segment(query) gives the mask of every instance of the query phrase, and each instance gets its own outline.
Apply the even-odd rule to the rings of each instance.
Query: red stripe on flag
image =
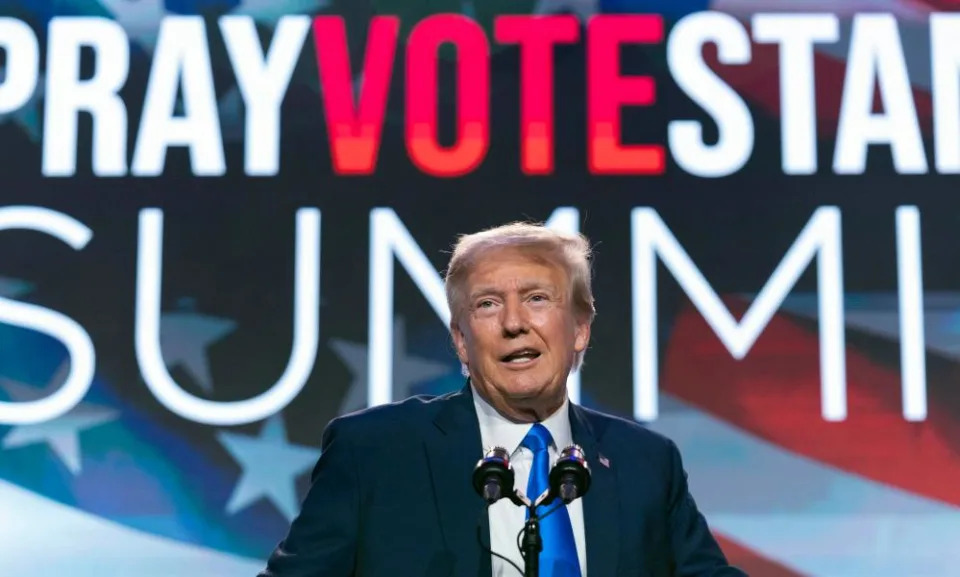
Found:
[[[730,564],[736,566],[752,577],[801,577],[805,574],[797,572],[764,557],[755,551],[724,535],[713,532],[713,534],[727,558]]]
[[[924,7],[933,9],[935,11],[956,11],[960,6],[960,0],[914,0],[913,4],[919,5]]]

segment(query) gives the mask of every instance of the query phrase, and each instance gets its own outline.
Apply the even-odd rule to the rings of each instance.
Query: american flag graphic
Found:
[[[284,412],[278,413],[247,430],[191,425],[144,410],[142,399],[133,394],[141,384],[119,383],[98,375],[82,402],[62,417],[43,423],[0,427],[0,542],[8,544],[0,561],[0,574],[43,576],[69,575],[254,576],[298,512],[312,469],[320,455],[318,446],[291,441]],[[69,363],[61,345],[46,335],[0,323],[0,402],[27,402],[53,394],[64,380]],[[242,328],[232,321],[191,311],[188,305],[162,315],[161,346],[167,365],[197,390],[213,392],[221,385],[212,375],[210,348]],[[451,390],[462,385],[459,363],[441,362],[408,351],[402,344],[396,350],[398,396]],[[332,338],[329,345],[354,378],[344,399],[345,404],[365,387],[366,345]],[[0,276],[0,297],[28,303],[44,300],[42,288],[17,279]],[[404,334],[404,318],[397,318],[398,334]],[[344,404],[345,412],[358,408]]]
[[[693,305],[685,307],[672,321],[662,363],[660,416],[648,426],[674,439],[681,449],[693,492],[730,560],[755,577],[947,577],[960,574],[960,314],[960,292],[926,296],[929,419],[915,424],[901,417],[897,299],[893,294],[851,294],[846,299],[848,419],[830,424],[821,418],[816,295],[791,295],[743,360],[734,360]],[[18,543],[0,552],[0,575],[184,577],[254,576],[298,509],[319,447],[291,441],[283,412],[243,432],[196,426],[144,414],[123,392],[143,384],[119,382],[99,373],[84,401],[64,417],[40,425],[0,426],[0,543]],[[955,3],[944,0],[715,0],[533,0],[522,4],[535,13],[569,11],[586,18],[597,13],[658,12],[673,20],[700,10],[724,11],[748,23],[755,12],[829,12],[841,15],[840,42],[816,46],[816,113],[821,134],[829,136],[836,128],[853,13],[878,11],[896,15],[921,126],[928,131],[931,113],[928,17],[934,11],[954,10]],[[119,21],[142,56],[149,55],[162,16],[178,14],[245,14],[268,28],[286,13],[314,14],[336,10],[331,0],[15,0],[0,6],[0,14],[24,18],[40,31],[56,15],[100,16]],[[62,381],[68,358],[54,340],[0,323],[0,401],[23,402],[45,396]],[[209,348],[241,328],[234,320],[187,309],[165,313],[162,330],[164,358],[205,391],[217,389]],[[773,117],[779,114],[777,47],[753,42],[751,63],[741,66],[712,66],[740,94]],[[440,361],[400,350],[395,377],[396,395],[453,390],[462,386],[457,360]],[[357,409],[365,391],[366,344],[332,337],[328,343],[352,379],[340,412]],[[41,92],[22,109],[0,117],[0,128],[12,121],[28,139],[38,144]],[[227,89],[219,102],[224,134],[240,140],[244,131],[238,93]],[[20,279],[0,277],[0,297],[29,302],[38,288]],[[429,11],[484,12],[481,0],[433,2]],[[751,302],[742,295],[727,295],[725,302],[735,315],[742,315]],[[385,0],[371,3],[373,12],[414,10]],[[432,332],[438,351],[447,351],[443,328]],[[315,69],[294,79],[316,89]],[[583,404],[605,408],[591,399],[586,381]],[[405,327],[401,317],[395,341],[402,342]]]
[[[932,359],[929,379],[930,419],[917,423],[904,420],[901,411],[898,353],[899,316],[895,294],[847,295],[848,419],[837,423],[825,422],[820,413],[816,294],[790,296],[742,361],[735,361],[692,305],[677,317],[666,355],[662,384],[670,400],[664,416],[650,426],[676,439],[684,453],[693,488],[725,550],[752,575],[827,575],[942,576],[953,575],[960,556],[953,545],[960,536],[960,513],[957,489],[948,479],[957,478],[959,434],[955,416],[960,400],[956,386],[956,361],[960,348],[960,294],[926,295],[927,355]],[[735,316],[743,316],[750,301],[732,296],[725,302]]]

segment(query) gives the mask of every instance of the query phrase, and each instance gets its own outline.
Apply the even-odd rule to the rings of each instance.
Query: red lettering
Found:
[[[570,15],[544,16],[520,15],[498,16],[495,21],[495,38],[499,43],[519,43],[521,54],[521,116],[520,120],[521,148],[521,168],[526,175],[551,174],[554,169],[554,149],[553,46],[558,43],[573,43],[579,39],[579,23],[577,17]]]
[[[471,172],[482,162],[489,145],[489,48],[484,31],[477,23],[465,16],[454,14],[439,14],[424,19],[413,28],[407,43],[406,78],[406,146],[412,162],[425,173],[441,177],[456,177]],[[441,147],[437,141],[438,115],[437,51],[440,45],[447,42],[455,44],[457,53],[457,142],[449,147]]]
[[[619,71],[620,45],[627,42],[642,43],[661,43],[664,36],[663,18],[658,15],[597,15],[590,20],[588,28],[588,162],[590,171],[595,174],[663,174],[666,166],[665,153],[663,145],[623,145],[621,139],[620,107],[629,104],[647,106],[656,103],[655,82],[650,76],[622,77]]]
[[[370,22],[358,107],[354,105],[353,77],[351,71],[344,19],[338,16],[317,16],[313,21],[314,38],[320,84],[334,173],[346,175],[369,175],[375,170],[381,139],[400,23],[396,16],[376,16]]]

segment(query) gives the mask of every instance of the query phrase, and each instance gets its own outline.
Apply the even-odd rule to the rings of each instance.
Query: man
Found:
[[[468,379],[462,391],[437,397],[417,397],[334,419],[323,432],[322,454],[314,470],[313,483],[288,534],[273,553],[261,577],[522,576],[523,562],[517,543],[527,512],[504,498],[488,509],[470,482],[474,467],[486,448],[499,445],[510,451],[518,489],[533,499],[544,490],[549,467],[561,449],[575,442],[583,448],[592,476],[587,494],[541,520],[540,575],[554,577],[672,576],[725,577],[745,575],[729,566],[689,493],[678,450],[671,441],[632,422],[570,404],[565,387],[569,373],[580,365],[589,342],[594,313],[588,243],[582,235],[560,234],[540,225],[514,223],[460,238],[445,274],[453,343]]]

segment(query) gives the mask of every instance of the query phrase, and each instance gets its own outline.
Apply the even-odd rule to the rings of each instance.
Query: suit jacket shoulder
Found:
[[[585,420],[592,435],[605,450],[629,455],[631,461],[641,461],[647,465],[654,464],[668,468],[675,466],[674,460],[678,457],[679,451],[674,441],[661,433],[652,430],[643,424],[633,420],[580,406],[575,409],[581,419]]]
[[[324,436],[332,429],[342,438],[347,438],[352,445],[366,447],[383,445],[385,440],[393,444],[410,435],[422,435],[423,427],[427,426],[434,419],[441,409],[442,403],[452,397],[455,393],[440,395],[417,395],[399,401],[367,408],[335,417],[325,427]]]
[[[430,439],[437,436],[435,423],[439,415],[455,406],[462,411],[466,404],[451,394],[438,396],[418,396],[333,418],[323,430],[320,456],[311,476],[311,486],[289,531],[271,555],[261,577],[351,577],[355,575],[385,576],[401,574],[432,576],[450,574],[451,561],[449,551],[469,550],[472,541],[464,539],[454,547],[448,546],[438,518],[447,511],[436,503],[432,486],[431,465],[426,447]],[[474,496],[467,480],[453,482],[468,497]],[[477,449],[466,456],[476,459]],[[467,571],[473,577],[477,571]]]

